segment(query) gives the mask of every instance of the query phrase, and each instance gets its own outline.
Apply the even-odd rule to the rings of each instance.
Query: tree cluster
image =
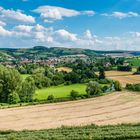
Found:
[[[1,65],[0,68],[0,102],[9,103],[10,103],[27,102],[33,100],[33,95],[35,92],[35,86],[33,78],[29,77],[24,80],[23,81],[18,71],[14,69],[8,68],[5,67]]]

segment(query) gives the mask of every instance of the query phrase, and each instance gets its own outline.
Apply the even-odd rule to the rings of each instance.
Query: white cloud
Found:
[[[19,26],[15,26],[14,29],[20,31],[24,31],[22,32],[26,31],[24,32],[30,32],[32,30],[33,26],[21,25],[17,25]]]
[[[17,11],[10,9],[5,9],[1,7],[0,8],[0,19],[8,22],[11,21],[16,21],[26,23],[35,23],[35,18],[29,15],[24,14],[21,10],[15,10]]]
[[[95,11],[94,11],[88,10],[90,11],[83,11],[83,15],[86,15],[91,16],[95,15]]]
[[[7,24],[5,22],[1,21],[0,22],[0,26],[5,26]]]
[[[77,39],[77,35],[69,32],[63,29],[59,30],[58,30],[54,32],[54,37],[61,41],[76,41]]]
[[[121,36],[111,37],[103,37],[95,36],[89,29],[84,32],[83,35],[79,35],[75,33],[70,32],[64,29],[54,30],[54,28],[50,27],[47,28],[39,24],[33,26],[21,25],[16,26],[10,30],[6,29],[6,27],[0,26],[0,47],[32,47],[36,45],[42,45],[52,47],[64,47],[83,48],[97,50],[140,50],[139,48],[140,40],[140,32],[130,32]]]
[[[12,33],[9,31],[5,29],[1,26],[0,27],[0,36],[10,36]]]
[[[81,15],[85,15],[92,16],[96,13],[93,11],[77,11],[72,9],[68,9],[60,7],[52,6],[41,6],[36,9],[32,11],[40,14],[40,15],[44,20],[44,22],[53,22],[57,20],[61,20],[65,17],[71,17]]]
[[[134,37],[139,38],[140,36],[140,32],[130,32],[130,34]]]
[[[86,32],[84,34],[85,39],[92,39],[93,38],[92,34],[90,30],[86,30]]]
[[[111,14],[106,13],[102,14],[104,16],[113,17],[121,19],[131,17],[135,17],[139,16],[139,14],[134,12],[126,12],[128,13],[119,12],[115,11],[117,12],[114,12]]]

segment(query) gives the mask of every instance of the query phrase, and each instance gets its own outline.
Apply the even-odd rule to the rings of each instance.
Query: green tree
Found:
[[[35,93],[35,88],[36,88],[34,80],[32,77],[27,77],[23,82],[19,91],[19,96],[21,101],[24,102],[28,102],[33,100],[33,96]]]
[[[101,92],[101,88],[99,84],[99,83],[92,81],[90,81],[87,86],[86,90],[87,94],[91,95],[95,95],[100,93]]]
[[[140,65],[137,69],[137,72],[140,72]]]
[[[22,80],[20,75],[18,71],[14,69],[3,67],[5,66],[0,66],[0,101],[3,102],[8,102],[8,97],[10,93],[12,93],[17,90],[17,89],[20,85]]]
[[[105,71],[103,67],[100,67],[99,70],[99,79],[105,79]]]

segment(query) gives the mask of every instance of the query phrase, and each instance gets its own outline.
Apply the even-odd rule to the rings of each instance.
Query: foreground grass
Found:
[[[50,95],[52,95],[56,98],[68,97],[70,96],[70,92],[73,90],[77,91],[78,92],[80,93],[78,94],[86,94],[86,84],[74,84],[72,85],[67,85],[69,86],[64,85],[56,86],[51,87],[37,90],[34,98],[38,99],[39,100],[48,99],[46,98]]]
[[[74,139],[83,140],[92,140],[90,139],[99,140],[115,140],[122,139],[120,140],[136,139],[140,139],[140,124],[134,125],[128,124],[130,125],[120,125],[98,126],[92,125],[80,127],[65,127],[54,129],[43,130],[35,131],[27,131],[27,130],[19,132],[15,131],[1,131],[0,134],[0,140],[63,140],[76,140]]]

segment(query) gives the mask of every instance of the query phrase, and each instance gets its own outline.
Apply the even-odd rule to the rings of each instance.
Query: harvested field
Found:
[[[132,75],[133,73],[134,72],[130,72],[116,71],[106,71],[106,76],[109,77],[122,76]]]
[[[133,72],[127,72],[113,71],[107,71],[106,74],[107,78],[110,79],[119,81],[122,85],[124,88],[128,82],[130,84],[135,84],[140,83],[140,75],[133,75],[132,76]]]
[[[67,72],[68,72],[68,73],[72,71],[72,69],[68,67],[60,67],[56,69],[60,72],[62,71]]]
[[[95,98],[76,101],[72,101],[68,102],[51,104],[40,105],[24,107],[15,108],[7,109],[1,109],[0,112],[0,130],[6,130],[8,129],[17,130],[30,129],[28,130],[36,129],[53,128],[60,127],[63,125],[68,126],[75,125],[73,126],[91,124],[91,123],[99,125],[117,124],[124,123],[136,123],[140,122],[140,95],[124,91],[122,92],[118,92]]]
[[[114,80],[118,80],[122,85],[124,88],[127,83],[131,84],[135,84],[140,83],[140,75],[130,75],[128,76],[121,76],[111,77],[107,77]]]

